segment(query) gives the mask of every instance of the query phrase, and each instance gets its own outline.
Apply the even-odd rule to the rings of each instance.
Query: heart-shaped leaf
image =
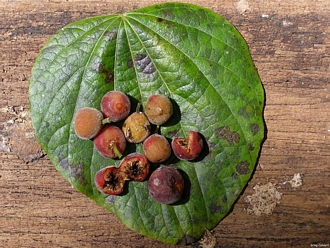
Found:
[[[38,140],[59,172],[76,188],[99,204],[112,212],[126,225],[137,232],[164,242],[175,244],[181,241],[189,241],[200,238],[206,228],[211,230],[227,214],[249,179],[254,169],[264,134],[263,113],[264,95],[261,83],[245,42],[233,25],[212,11],[193,5],[177,3],[155,5],[125,13],[91,18],[73,23],[65,27],[50,39],[40,53],[32,70],[30,85],[31,116]],[[101,98],[107,92],[114,89],[125,92],[135,103],[139,102],[144,106],[148,97],[153,94],[158,93],[168,96],[174,103],[174,116],[167,126],[161,126],[161,133],[170,138],[177,136],[185,137],[190,129],[203,135],[206,147],[200,159],[196,161],[175,161],[185,180],[185,190],[183,198],[178,203],[170,205],[159,204],[149,197],[147,182],[130,182],[123,196],[106,196],[96,189],[93,179],[98,170],[109,165],[118,165],[120,161],[102,158],[94,148],[92,140],[80,140],[75,134],[73,127],[73,117],[76,111],[83,107],[92,107],[100,109]],[[141,144],[129,148],[142,153]]]

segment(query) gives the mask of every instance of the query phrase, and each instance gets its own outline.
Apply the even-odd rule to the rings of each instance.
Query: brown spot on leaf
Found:
[[[241,162],[236,165],[236,169],[239,174],[248,174],[250,171],[249,167],[249,163],[246,161],[242,162]]]
[[[106,201],[111,205],[114,204],[117,198],[117,196],[115,195],[108,195],[110,196],[106,197]]]
[[[158,17],[157,20],[158,23],[163,25],[167,28],[171,28],[172,27],[172,23],[169,21],[160,17]]]
[[[138,69],[144,74],[152,74],[156,70],[149,56],[148,56],[144,54],[137,54],[134,59],[135,62]]]
[[[93,64],[92,67],[93,70],[100,73],[104,75],[105,79],[105,83],[109,84],[113,82],[114,80],[114,76],[112,71],[111,71],[107,68],[101,63],[99,62],[97,62]]]
[[[248,145],[248,149],[249,151],[253,151],[254,149],[254,148],[253,144],[249,143]]]
[[[211,142],[207,141],[209,149],[211,150],[215,148],[216,144],[215,142]]]
[[[260,128],[258,124],[255,123],[251,125],[251,130],[253,134],[254,135],[255,135],[259,132]]]
[[[169,132],[165,135],[169,138],[172,138],[176,136],[178,134],[179,130],[173,130]]]
[[[233,173],[231,176],[233,180],[237,180],[238,175],[236,174],[238,173]]]
[[[231,145],[233,145],[239,143],[240,139],[240,135],[236,132],[235,131],[231,131],[229,127],[227,126],[222,126],[224,127],[217,128],[215,131],[215,133],[219,139],[223,139],[227,140],[227,142]]]
[[[114,29],[106,32],[105,33],[104,35],[106,40],[110,42],[111,41],[116,39],[117,37],[117,31],[118,30]]]
[[[133,61],[131,60],[130,59],[127,63],[128,68],[132,68],[133,66]]]
[[[84,173],[84,163],[82,163],[82,162],[77,165],[71,165],[66,159],[62,159],[59,164],[62,168],[68,172],[69,172],[69,175],[83,185],[87,185],[88,183]]]
[[[209,208],[212,215],[213,214],[214,214],[222,212],[222,207],[217,205],[214,203],[212,203]]]
[[[249,117],[249,114],[246,107],[242,107],[238,112],[238,114],[245,118],[246,119],[250,118]]]

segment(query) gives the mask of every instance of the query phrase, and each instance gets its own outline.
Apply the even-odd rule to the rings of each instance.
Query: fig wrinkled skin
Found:
[[[145,180],[149,174],[150,165],[148,159],[143,154],[137,153],[132,153],[128,155],[121,161],[119,168],[121,172],[123,172],[125,181],[126,180],[131,180],[140,182]]]
[[[135,112],[128,116],[128,117],[123,124],[122,129],[128,142],[133,143],[140,143],[144,141],[150,134],[151,130],[151,126],[150,123],[144,113],[140,112]]]
[[[178,170],[173,166],[161,166],[154,171],[150,176],[148,183],[148,188],[150,196],[152,199],[162,204],[172,204],[178,201],[181,197],[183,192],[184,186],[184,182],[183,178]]]
[[[179,138],[177,137],[173,139],[171,143],[173,152],[178,159],[183,160],[193,160],[197,158],[203,149],[203,141],[200,135],[196,132],[192,130],[188,132],[188,138]]]
[[[98,171],[95,176],[94,181],[96,188],[101,192],[105,194],[112,195],[119,195],[123,192],[125,184],[124,176],[122,172],[116,167],[114,166],[108,166]]]

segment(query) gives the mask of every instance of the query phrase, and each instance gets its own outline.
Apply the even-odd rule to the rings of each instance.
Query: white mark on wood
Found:
[[[271,214],[274,210],[276,206],[280,203],[280,198],[281,200],[282,193],[278,192],[275,186],[275,185],[270,182],[268,182],[268,183],[264,185],[260,185],[258,184],[253,187],[254,191],[255,191],[254,194],[247,196],[245,200],[247,202],[251,205],[246,209],[249,214],[253,214],[257,216],[259,216],[263,214]]]
[[[3,128],[0,132],[0,151],[8,152],[12,152],[14,153],[25,162],[30,162],[34,161],[38,159],[44,155],[44,153],[40,146],[35,137],[33,128],[29,113],[23,106],[6,106],[8,107],[1,108],[0,112],[5,113],[10,118],[5,122],[0,124]]]
[[[239,14],[243,14],[245,12],[249,9],[249,3],[245,0],[241,0],[238,2],[234,3],[234,8],[235,6],[236,10]]]
[[[260,164],[260,162],[257,166],[257,170],[261,170],[260,171],[265,169],[265,165],[264,164]]]
[[[302,186],[303,181],[302,180],[302,173],[296,173],[291,180],[283,182],[283,184],[285,184],[290,183],[292,188],[297,188],[301,186]]]
[[[285,27],[293,25],[293,23],[291,22],[289,22],[285,20],[283,20],[282,23],[283,26]]]
[[[302,177],[301,175],[303,174],[299,173],[295,173],[297,174],[294,174],[294,176],[291,180],[290,183],[293,188],[296,188],[301,186],[302,184]]]
[[[206,229],[203,236],[200,241],[199,244],[200,242],[200,247],[205,248],[212,248],[216,247],[217,242],[216,238],[210,231]]]

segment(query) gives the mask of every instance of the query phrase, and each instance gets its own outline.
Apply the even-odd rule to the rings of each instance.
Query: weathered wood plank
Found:
[[[265,120],[268,131],[260,156],[259,165],[252,179],[230,214],[213,230],[212,235],[217,240],[216,247],[309,247],[313,245],[329,245],[330,241],[327,235],[330,229],[329,219],[330,191],[329,175],[330,147],[330,91],[329,82],[330,60],[330,5],[328,0],[309,1],[305,0],[281,1],[258,1],[189,1],[212,9],[232,22],[242,34],[247,41],[264,86],[266,94]],[[13,126],[31,133],[31,127],[27,125],[29,119],[23,114],[29,109],[28,90],[28,82],[32,66],[39,51],[46,41],[60,28],[73,21],[92,16],[121,12],[161,1],[63,1],[65,0],[32,2],[22,1],[0,1],[0,94],[0,159],[0,247],[172,247],[131,232],[118,219],[72,188],[56,171],[46,155],[37,161],[26,163],[17,157],[17,153],[22,151],[7,146],[14,142],[10,139]],[[245,200],[255,192],[253,188],[257,184],[266,185],[270,181],[281,195],[280,202],[270,215],[256,216],[245,211],[252,206]],[[302,177],[302,185],[295,188],[288,182],[299,172]]]

